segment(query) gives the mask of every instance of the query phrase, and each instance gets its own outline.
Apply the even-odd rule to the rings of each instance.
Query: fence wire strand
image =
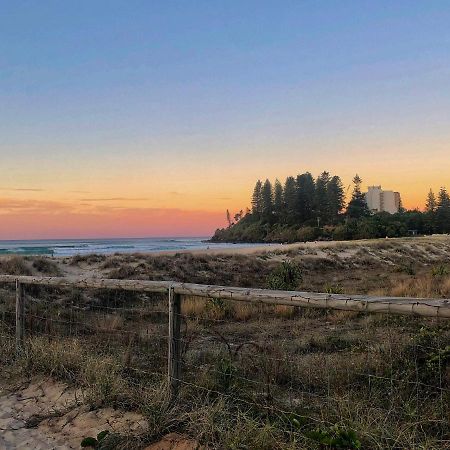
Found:
[[[306,309],[282,305],[247,304],[229,300],[183,297],[181,308],[181,335],[176,338],[181,350],[181,378],[174,380],[180,383],[180,401],[207,396],[204,401],[220,398],[237,408],[241,405],[280,415],[291,424],[293,435],[300,434],[307,439],[302,427],[329,427],[336,423],[349,424],[359,420],[374,424],[375,418],[386,427],[395,422],[403,432],[415,437],[432,432],[434,442],[443,443],[450,434],[448,422],[450,396],[449,373],[449,348],[450,328],[447,320],[395,316],[391,313],[378,316],[364,313]],[[117,291],[61,288],[55,289],[27,285],[24,289],[26,350],[30,365],[38,370],[65,371],[75,378],[80,371],[86,377],[86,368],[75,367],[77,362],[94,364],[97,371],[104,367],[122,383],[118,387],[127,385],[143,395],[167,381],[167,362],[169,309],[166,295]],[[0,299],[0,338],[11,347],[14,340],[16,312],[14,291],[3,290]],[[297,417],[302,419],[298,431],[293,424]],[[430,414],[426,420],[420,417],[421,410]],[[370,434],[370,426],[361,432]]]

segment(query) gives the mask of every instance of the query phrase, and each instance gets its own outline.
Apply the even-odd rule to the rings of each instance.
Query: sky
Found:
[[[283,1],[98,1],[0,1],[0,239],[177,236],[207,236],[225,223],[225,209],[235,212],[248,206],[256,179],[273,179],[308,171],[316,175],[325,170],[341,176],[347,188],[356,172],[362,177],[364,186],[376,184],[400,192],[406,208],[422,207],[428,190],[450,185],[450,3],[446,1],[287,0]]]

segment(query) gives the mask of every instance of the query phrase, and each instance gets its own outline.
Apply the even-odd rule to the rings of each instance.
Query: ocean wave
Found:
[[[70,240],[21,241],[0,241],[0,255],[10,255],[14,254],[23,255],[41,255],[70,257],[79,254],[100,254],[105,255],[117,253],[148,253],[166,251],[179,251],[192,249],[223,248],[241,246],[250,246],[253,244],[215,244],[209,242],[204,238],[170,238],[126,239],[85,239],[78,241],[76,239]]]
[[[100,248],[107,249],[132,249],[137,248],[136,246],[132,245],[114,245],[110,246],[105,246]]]

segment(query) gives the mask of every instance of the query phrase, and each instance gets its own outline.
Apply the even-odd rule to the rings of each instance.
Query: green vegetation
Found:
[[[288,261],[284,261],[272,271],[268,278],[268,286],[270,289],[283,290],[296,290],[299,286],[302,279],[300,267],[296,264]]]
[[[90,447],[95,449],[100,448],[100,447],[102,443],[108,435],[109,431],[106,430],[101,432],[97,435],[97,438],[90,437],[84,438],[82,442],[81,443],[81,447],[83,448]]]
[[[264,183],[258,180],[253,191],[251,202],[253,208],[245,213],[241,211],[234,216],[234,222],[227,210],[228,228],[217,229],[211,241],[226,242],[272,242],[283,243],[320,240],[345,240],[408,236],[414,234],[450,233],[450,197],[445,188],[441,188],[437,198],[431,190],[428,195],[425,211],[400,209],[395,215],[384,212],[373,214],[368,209],[364,195],[361,189],[362,180],[357,174],[353,180],[353,192],[350,201],[345,205],[346,192],[339,177],[323,171],[316,179],[308,172],[295,177],[288,177],[283,186],[277,179],[273,185],[267,178]]]

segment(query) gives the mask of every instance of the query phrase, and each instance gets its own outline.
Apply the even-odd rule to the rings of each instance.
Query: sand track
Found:
[[[0,450],[25,449],[33,449],[40,450],[59,449],[63,450],[78,449],[83,438],[89,436],[95,436],[100,432],[104,430],[121,434],[130,434],[137,435],[146,431],[146,425],[143,417],[135,413],[118,411],[111,408],[105,408],[92,411],[84,402],[83,392],[47,378],[36,378],[24,383],[15,390],[0,389]]]

